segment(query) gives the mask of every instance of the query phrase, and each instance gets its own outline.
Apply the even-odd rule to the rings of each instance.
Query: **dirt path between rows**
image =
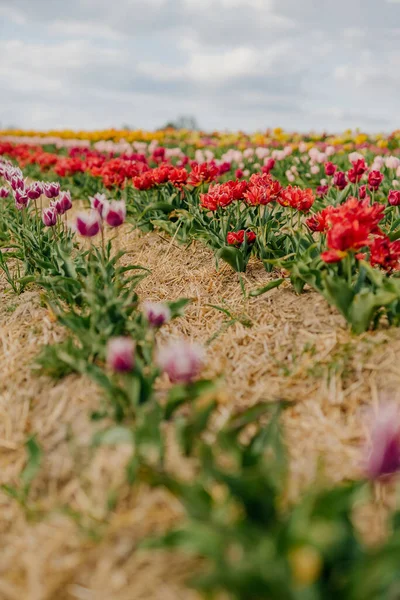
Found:
[[[18,504],[0,491],[0,599],[9,600],[190,600],[198,597],[183,585],[196,563],[179,554],[136,552],[136,544],[145,534],[161,531],[181,516],[181,507],[165,492],[143,488],[133,491],[124,483],[128,447],[91,449],[90,445],[95,426],[88,416],[98,405],[99,392],[92,383],[73,374],[58,383],[32,372],[31,365],[41,346],[62,339],[63,333],[41,302],[40,290],[28,290],[18,298],[6,292],[5,282],[0,283],[0,483],[15,484],[25,462],[24,440],[35,431],[46,455],[44,465],[33,487],[32,498],[43,518],[34,513],[29,520]],[[399,397],[400,381],[400,331],[384,329],[357,338],[348,333],[343,320],[318,294],[308,292],[298,298],[287,284],[259,298],[244,300],[237,276],[226,266],[216,271],[212,253],[196,243],[186,249],[160,234],[142,235],[126,226],[118,244],[129,252],[123,260],[149,267],[153,273],[139,286],[141,299],[162,300],[189,297],[194,300],[184,315],[163,329],[160,336],[187,336],[203,343],[215,338],[208,346],[206,376],[225,375],[219,396],[221,423],[234,410],[265,400],[281,398],[294,402],[284,415],[284,428],[291,458],[288,497],[294,500],[302,488],[316,478],[338,481],[357,475],[360,470],[360,445],[364,436],[364,413],[380,401]],[[270,276],[255,262],[244,277],[245,286],[250,290],[266,283]],[[379,523],[375,509],[359,516],[362,528],[378,535]],[[218,305],[230,311],[239,321],[226,329],[227,317],[207,304]],[[107,508],[110,490],[121,490],[115,509]],[[79,516],[74,519],[64,513],[66,505]],[[394,501],[389,492],[387,503]]]

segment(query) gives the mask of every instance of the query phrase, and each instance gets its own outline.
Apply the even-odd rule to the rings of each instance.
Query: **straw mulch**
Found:
[[[32,371],[31,365],[41,346],[62,339],[64,333],[41,303],[40,290],[30,290],[18,297],[4,293],[7,285],[1,280],[0,335],[0,483],[15,485],[25,462],[24,440],[35,432],[45,454],[43,467],[33,486],[28,513],[0,491],[0,600],[191,600],[199,597],[183,584],[196,567],[195,560],[176,553],[137,551],[136,546],[145,535],[161,532],[180,518],[182,511],[178,502],[162,491],[143,488],[132,490],[124,483],[125,467],[131,451],[126,447],[91,449],[91,440],[96,426],[90,419],[90,412],[98,407],[100,393],[92,383],[74,374],[57,383]],[[158,233],[143,236],[127,226],[118,243],[129,252],[123,260],[149,267],[153,273],[141,284],[140,293],[142,299],[161,300],[189,297],[193,299],[184,316],[160,331],[161,337],[185,336],[209,345],[205,376],[224,375],[224,382],[219,393],[221,423],[233,411],[264,400],[287,399],[294,404],[284,415],[284,427],[290,455],[289,498],[294,500],[304,486],[316,478],[340,481],[360,473],[361,445],[365,435],[364,414],[381,401],[398,397],[400,369],[397,357],[400,350],[400,332],[385,329],[356,338],[349,333],[342,318],[320,297],[310,291],[299,297],[286,285],[261,297],[244,300],[237,276],[225,265],[216,272],[212,253],[196,243],[186,249]],[[247,290],[257,288],[272,278],[255,262],[243,278]],[[359,515],[360,527],[370,531],[377,528],[376,507]],[[226,308],[239,320],[226,329],[227,317],[207,304]],[[171,458],[178,470],[186,468],[175,452]],[[108,500],[118,490],[115,505]]]

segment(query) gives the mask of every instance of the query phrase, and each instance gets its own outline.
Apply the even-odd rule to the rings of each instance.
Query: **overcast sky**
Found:
[[[154,129],[183,114],[194,116],[203,129],[255,130],[278,126],[293,130],[321,129],[337,131],[356,126],[373,131],[400,128],[400,0],[0,0],[0,126],[15,125],[27,128],[103,128],[128,124],[132,127]]]

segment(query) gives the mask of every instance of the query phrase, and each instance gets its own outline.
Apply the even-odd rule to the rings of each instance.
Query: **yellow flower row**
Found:
[[[261,146],[276,142],[282,145],[290,144],[296,148],[300,142],[305,142],[309,147],[322,140],[333,145],[359,145],[365,143],[371,143],[383,148],[388,146],[390,139],[400,140],[400,129],[389,135],[381,134],[368,135],[357,131],[353,132],[349,129],[340,135],[327,137],[316,133],[303,134],[297,133],[289,133],[280,128],[259,132],[249,135],[242,132],[230,133],[214,131],[210,134],[198,131],[182,130],[176,130],[171,128],[155,131],[131,130],[121,130],[111,129],[91,131],[57,130],[42,131],[30,130],[0,130],[0,136],[33,137],[56,137],[64,139],[76,139],[96,142],[101,140],[118,142],[123,140],[130,143],[139,141],[148,142],[155,139],[160,143],[167,143],[182,142],[199,148],[206,147],[210,143],[210,137],[214,144],[225,147],[234,146],[242,150],[249,144]]]

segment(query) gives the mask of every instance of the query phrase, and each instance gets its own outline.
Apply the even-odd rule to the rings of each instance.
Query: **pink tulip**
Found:
[[[43,222],[46,227],[52,227],[56,225],[57,221],[57,211],[54,207],[51,207],[43,209],[42,214],[42,218]]]
[[[8,197],[10,192],[9,191],[6,187],[1,187],[0,190],[0,198],[6,198]]]
[[[104,219],[110,227],[117,227],[123,224],[126,216],[126,207],[124,201],[112,201],[106,207],[104,213]]]
[[[184,340],[173,341],[162,347],[158,350],[156,361],[161,371],[166,373],[172,383],[191,383],[199,374],[203,365],[204,357],[204,350],[199,344],[192,344]]]
[[[133,369],[135,362],[134,356],[135,350],[135,343],[130,337],[118,337],[110,339],[107,345],[107,364],[113,371],[120,372],[128,372]]]
[[[145,302],[143,306],[145,316],[150,325],[155,328],[161,327],[164,324],[169,321],[171,317],[171,313],[169,308],[166,304],[162,303],[149,302]]]
[[[98,234],[100,230],[100,217],[97,212],[92,210],[90,213],[86,213],[82,212],[77,215],[76,224],[76,228],[79,234],[85,237],[92,237]]]

